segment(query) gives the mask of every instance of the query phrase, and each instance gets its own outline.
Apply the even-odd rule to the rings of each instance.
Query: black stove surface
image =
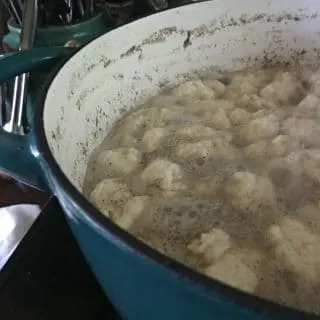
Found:
[[[119,320],[113,307],[100,288],[82,255],[68,227],[59,204],[55,199],[51,199],[0,273],[0,320],[55,320],[59,319],[92,320]]]

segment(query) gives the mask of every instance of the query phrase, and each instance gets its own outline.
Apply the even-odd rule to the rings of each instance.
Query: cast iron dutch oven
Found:
[[[208,278],[153,250],[103,216],[82,194],[82,185],[89,154],[99,144],[122,113],[153,95],[166,83],[173,85],[183,81],[185,75],[198,71],[224,72],[262,66],[266,61],[291,63],[298,58],[307,63],[316,61],[320,47],[320,0],[271,0],[267,1],[247,0],[215,0],[192,4],[155,14],[121,27],[97,38],[71,56],[68,48],[36,48],[27,52],[13,54],[0,60],[0,83],[16,75],[52,65],[61,60],[56,71],[50,75],[39,98],[32,130],[27,136],[15,136],[2,131],[0,135],[0,166],[4,171],[29,184],[53,192],[59,200],[64,210],[69,225],[84,255],[100,284],[123,318],[130,320],[162,320],[297,319],[304,319],[313,317],[250,295]],[[304,55],[297,56],[303,49]]]

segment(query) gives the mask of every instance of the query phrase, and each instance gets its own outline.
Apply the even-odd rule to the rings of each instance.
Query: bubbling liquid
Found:
[[[274,69],[256,70],[226,74],[223,78],[217,79],[211,76],[186,82],[175,88],[161,93],[125,115],[115,125],[103,142],[91,155],[84,183],[84,195],[107,217],[155,249],[217,280],[244,291],[252,293],[279,303],[313,313],[320,314],[318,296],[320,289],[320,73],[315,66],[286,70]]]

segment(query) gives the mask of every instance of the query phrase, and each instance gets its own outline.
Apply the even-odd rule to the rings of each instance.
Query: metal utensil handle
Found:
[[[68,6],[69,10],[68,14],[66,15],[67,19],[67,23],[70,24],[71,24],[73,17],[73,2],[72,0],[68,0],[66,1]]]
[[[0,128],[0,171],[1,171],[17,180],[48,192],[50,191],[45,179],[44,175],[39,166],[40,156],[36,146],[36,137],[32,129],[27,135],[17,135],[5,131]],[[41,47],[23,51],[0,55],[0,86],[15,77],[21,74],[43,69],[49,70],[56,66],[57,68],[66,62],[76,50],[72,48],[60,47]],[[46,91],[46,88],[43,88],[43,95]],[[37,125],[33,125],[32,128],[35,129]]]
[[[77,3],[79,12],[81,19],[83,19],[85,15],[84,8],[82,1],[83,0],[77,0]]]
[[[168,1],[166,0],[148,0],[148,2],[152,7],[155,11],[157,11],[165,9],[168,7]]]
[[[17,24],[21,25],[22,21],[21,14],[19,11],[19,7],[18,9],[15,4],[10,0],[3,0],[3,2],[9,13],[13,18]]]
[[[7,117],[6,112],[6,100],[5,100],[7,88],[5,83],[4,85],[0,86],[1,97],[0,116],[0,127],[2,127],[5,123]]]
[[[94,4],[94,0],[90,0],[89,3],[89,16],[93,16],[94,14],[94,6],[95,8]]]
[[[29,49],[33,47],[36,29],[37,23],[38,1],[39,0],[27,0],[29,1],[25,1],[22,24],[23,23],[21,31],[20,50],[25,50]]]
[[[12,106],[11,117],[9,123],[6,124],[4,129],[9,132],[17,134],[24,134],[24,130],[22,122],[23,115],[24,109],[26,103],[28,80],[28,74],[24,74],[15,78],[14,84]],[[22,24],[19,50],[27,50],[33,47],[37,22],[38,0],[29,0],[25,2],[22,21]]]

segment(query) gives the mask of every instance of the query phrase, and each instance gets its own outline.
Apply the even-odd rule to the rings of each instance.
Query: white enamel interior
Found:
[[[153,15],[110,32],[92,42],[73,57],[61,70],[52,83],[45,102],[44,119],[45,132],[53,155],[65,174],[76,187],[81,190],[88,159],[91,152],[102,140],[123,111],[131,108],[151,96],[156,94],[165,83],[173,85],[184,80],[185,76],[195,71],[221,71],[236,70],[260,66],[267,60],[296,62],[298,58],[310,63],[319,59],[320,45],[320,0],[214,0],[194,4]],[[183,44],[189,31],[191,44],[185,48]],[[306,50],[305,54],[301,55],[301,50]]]

